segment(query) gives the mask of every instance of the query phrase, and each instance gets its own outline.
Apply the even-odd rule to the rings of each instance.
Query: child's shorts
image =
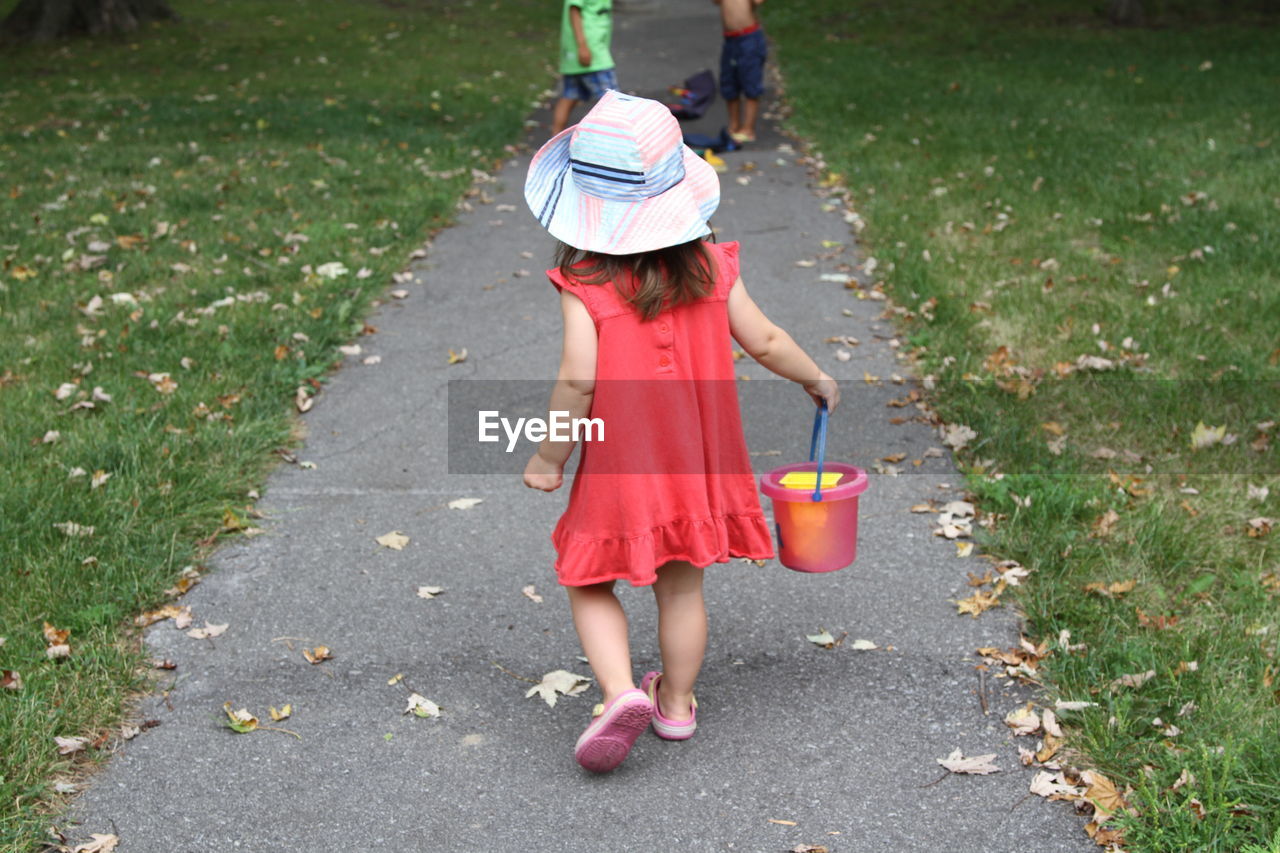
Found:
[[[616,73],[612,68],[598,71],[580,74],[567,74],[563,76],[563,84],[562,97],[579,101],[591,101],[601,96],[605,91],[617,89]]]
[[[762,30],[757,29],[745,35],[726,37],[723,44],[721,63],[721,94],[728,101],[736,100],[740,94],[750,99],[759,99],[763,94],[763,70],[767,49],[765,35]]]

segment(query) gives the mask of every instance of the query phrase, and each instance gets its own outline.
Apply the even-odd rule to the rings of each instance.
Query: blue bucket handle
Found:
[[[811,499],[815,502],[822,502],[821,492],[822,472],[825,454],[828,419],[829,412],[825,400],[821,400],[816,409],[809,456],[809,462],[817,461],[816,481],[814,494]]]

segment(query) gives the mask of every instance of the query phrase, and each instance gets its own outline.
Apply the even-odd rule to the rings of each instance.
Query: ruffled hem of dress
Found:
[[[775,556],[770,529],[764,515],[734,515],[700,520],[678,519],[633,537],[604,539],[580,538],[559,529],[552,534],[552,541],[559,555],[555,567],[560,584],[567,586],[579,586],[616,580],[628,580],[632,586],[651,586],[657,579],[656,570],[665,563],[681,559],[701,568],[737,557],[766,560]]]

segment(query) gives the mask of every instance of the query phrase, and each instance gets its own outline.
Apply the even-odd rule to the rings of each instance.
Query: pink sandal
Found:
[[[661,672],[648,672],[641,681],[641,690],[646,692],[653,709],[652,718],[652,726],[655,734],[664,739],[671,740],[683,740],[691,738],[696,728],[697,700],[693,698],[691,717],[687,720],[671,720],[662,714],[658,699],[658,684],[662,676]]]
[[[653,714],[653,706],[648,698],[641,690],[631,689],[619,695],[607,706],[599,703],[593,711],[594,720],[578,739],[575,748],[575,758],[585,769],[598,773],[605,773],[614,769],[624,761],[639,735],[648,727]]]

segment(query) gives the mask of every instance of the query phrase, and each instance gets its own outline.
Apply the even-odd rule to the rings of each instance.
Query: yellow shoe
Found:
[[[717,156],[708,148],[703,155],[706,161],[716,172],[721,173],[728,171],[728,167],[725,161]]]

